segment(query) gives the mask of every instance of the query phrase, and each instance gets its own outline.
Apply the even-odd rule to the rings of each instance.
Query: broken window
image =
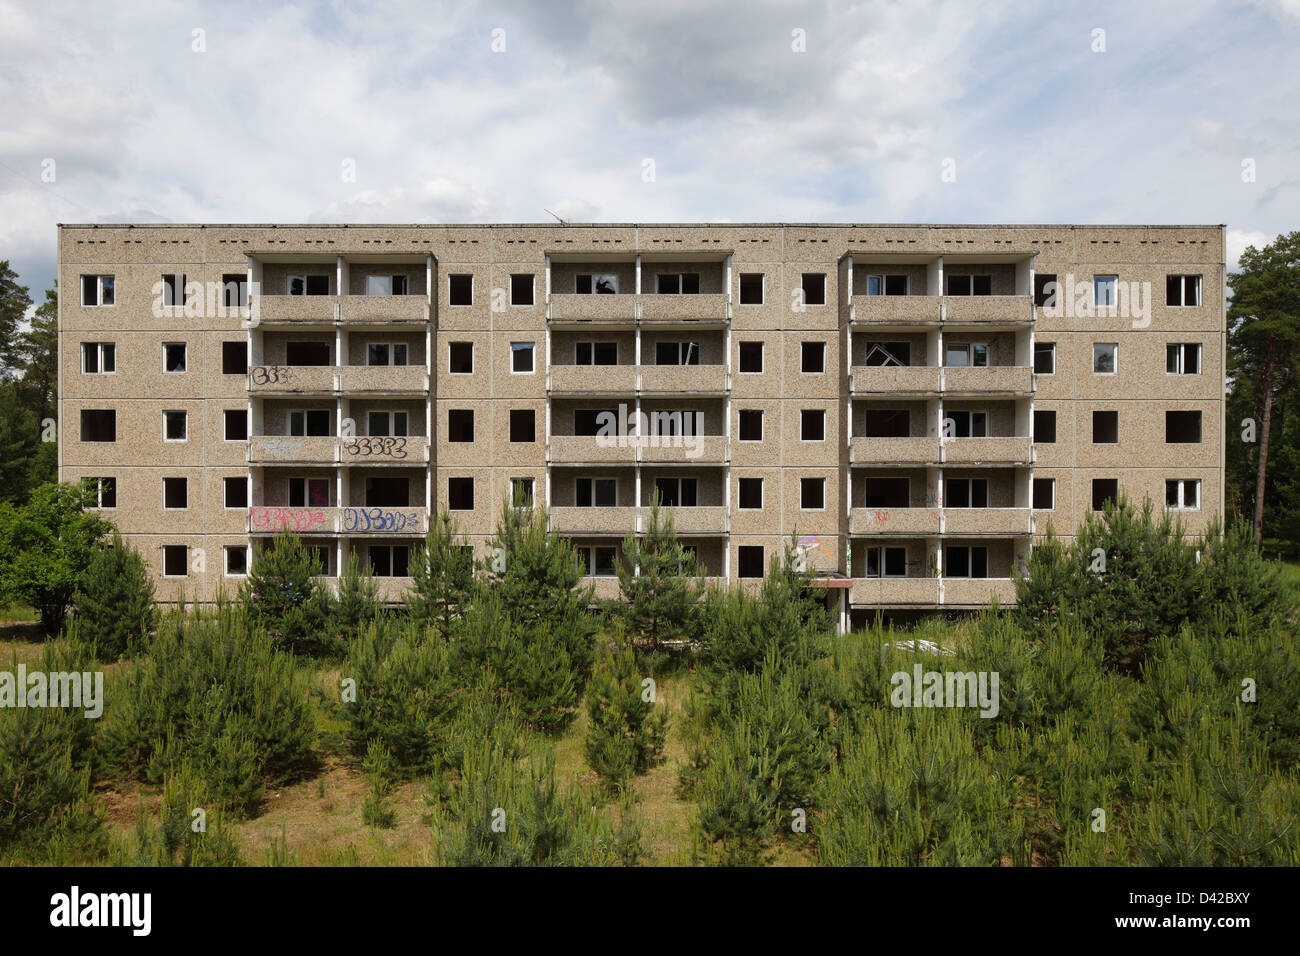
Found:
[[[1094,343],[1093,350],[1093,369],[1095,374],[1115,374],[1117,367],[1117,343]]]
[[[535,442],[535,411],[531,409],[512,409],[509,413],[509,441],[518,443]]]
[[[739,441],[761,441],[763,437],[763,411],[755,409],[741,409],[739,413]]]
[[[510,493],[512,506],[518,508],[532,508],[534,501],[534,479],[530,477],[511,477],[510,482]]]
[[[660,365],[698,365],[700,357],[699,342],[660,341],[655,344],[655,364]]]
[[[471,306],[473,297],[472,292],[472,275],[466,274],[454,274],[449,276],[449,305],[454,306]]]
[[[1036,273],[1034,277],[1034,303],[1036,307],[1055,308],[1057,301],[1058,287],[1057,276],[1053,274],[1040,274]]]
[[[741,273],[740,278],[740,305],[762,305],[764,301],[764,276],[760,273]]]
[[[763,505],[763,478],[745,478],[738,478],[738,508],[748,510],[761,509]]]
[[[512,373],[532,373],[534,369],[534,343],[511,343],[512,363]]]
[[[289,477],[288,482],[288,503],[290,507],[330,507],[330,492],[332,479],[324,477],[309,478],[299,477]]]
[[[905,409],[882,409],[870,411],[866,416],[864,433],[862,437],[875,438],[905,438],[910,436],[910,412]]]
[[[655,479],[654,484],[655,493],[659,496],[661,505],[668,507],[696,507],[698,500],[698,483],[696,478],[660,477]]]
[[[1183,411],[1167,410],[1166,415],[1166,443],[1200,443],[1202,439],[1202,413],[1198,411]]]
[[[307,295],[316,296],[329,294],[330,284],[330,278],[328,274],[315,274],[311,275],[297,275],[288,277],[288,295]]]
[[[405,477],[376,476],[365,478],[365,505],[369,507],[409,507],[411,503],[410,498],[410,480]]]
[[[910,482],[908,478],[877,478],[864,478],[864,499],[863,506],[867,508],[910,508]]]
[[[1107,503],[1115,504],[1118,500],[1118,479],[1092,479],[1092,511],[1102,511]]]
[[[163,343],[163,367],[165,372],[172,373],[182,373],[186,371],[186,343]]]
[[[800,433],[802,441],[825,441],[825,422],[826,414],[824,410],[803,409],[800,413]]]
[[[755,545],[742,545],[737,548],[738,578],[761,578],[765,575],[764,556],[764,547]]]
[[[801,372],[806,373],[825,373],[825,342],[801,342]]]
[[[187,413],[182,410],[168,410],[163,412],[164,426],[164,441],[185,441],[187,437]]]
[[[802,273],[801,284],[804,305],[814,305],[818,306],[826,304],[826,275],[822,273]]]
[[[167,577],[183,577],[187,575],[188,565],[188,547],[184,545],[163,545],[163,575]]]
[[[449,510],[460,511],[468,511],[474,509],[474,493],[473,478],[467,477],[454,477],[448,479],[448,504]]]
[[[514,306],[532,306],[534,302],[534,274],[511,274],[511,287],[510,304]]]
[[[800,508],[806,510],[823,510],[825,506],[825,478],[800,478]]]
[[[187,479],[183,477],[164,477],[163,481],[164,509],[184,509],[188,507],[188,496]]]
[[[1034,410],[1032,442],[1040,444],[1052,444],[1056,442],[1056,410]]]
[[[575,279],[575,294],[617,294],[619,290],[619,282],[617,274],[576,274]]]
[[[247,574],[248,567],[247,556],[248,552],[246,545],[225,546],[226,570],[227,576],[243,576]]]
[[[1055,343],[1045,343],[1035,342],[1034,349],[1033,371],[1038,374],[1055,374]]]
[[[84,409],[80,413],[80,440],[84,442],[115,442],[116,428],[116,410],[108,409],[104,410]]]
[[[222,343],[222,372],[227,375],[234,374],[242,375],[247,373],[248,367],[248,349],[246,341],[227,341]]]
[[[867,353],[864,364],[869,367],[890,366],[906,366],[910,364],[910,342],[867,342]]]
[[[332,350],[328,342],[302,342],[290,341],[286,343],[285,364],[289,366],[329,366],[331,362],[330,354]]]
[[[473,342],[450,342],[449,347],[449,371],[453,374],[473,374]]]
[[[1055,479],[1047,478],[1034,478],[1032,484],[1032,508],[1039,510],[1054,510]]]
[[[222,275],[223,304],[224,308],[242,308],[248,306],[248,279],[245,273]]]
[[[409,359],[409,351],[407,343],[387,343],[373,342],[367,344],[367,366],[407,366]]]
[[[1093,410],[1092,415],[1092,441],[1096,444],[1112,444],[1118,442],[1118,410]]]
[[[588,437],[599,435],[602,425],[602,416],[612,416],[614,422],[618,420],[617,412],[611,409],[576,409],[574,413],[574,435]]]
[[[225,508],[240,509],[248,507],[248,480],[246,476],[228,476],[223,478],[223,503]]]
[[[163,290],[163,303],[164,307],[183,306],[185,303],[186,276],[182,274],[164,274],[162,278]]]
[[[470,409],[450,409],[448,413],[448,441],[455,443],[468,443],[474,441],[474,412]]]
[[[761,373],[763,369],[763,342],[739,342],[739,372],[744,373]]]

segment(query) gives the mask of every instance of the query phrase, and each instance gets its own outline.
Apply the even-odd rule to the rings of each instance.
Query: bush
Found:
[[[250,633],[241,615],[222,615],[218,620],[190,619],[162,629],[147,655],[110,688],[110,706],[102,733],[102,751],[113,768],[148,782],[159,783],[188,761],[206,783],[216,804],[246,816],[256,809],[265,787],[282,784],[314,767],[315,715],[308,691],[291,655],[275,649],[264,635]]]
[[[666,642],[685,642],[694,638],[702,585],[693,554],[685,550],[677,540],[671,511],[666,514],[661,513],[659,493],[655,492],[651,504],[650,521],[644,536],[629,532],[623,542],[624,561],[616,566],[621,599],[614,607],[633,641],[658,650]]]
[[[141,556],[123,543],[120,535],[115,532],[112,546],[99,551],[79,578],[72,602],[81,637],[93,641],[100,660],[113,660],[138,651],[157,624],[157,614],[154,604],[154,585]]]
[[[381,606],[378,596],[378,586],[368,569],[363,572],[356,554],[352,553],[348,558],[340,580],[337,600],[333,604],[333,629],[335,637],[342,641],[349,641],[361,636],[368,624],[378,621],[381,613]]]
[[[330,634],[331,596],[319,579],[320,567],[295,533],[284,532],[277,536],[271,546],[257,555],[241,588],[242,601],[251,626],[265,630],[279,648],[304,653],[319,653],[333,651],[335,643]]]
[[[422,546],[416,549],[411,566],[412,588],[406,604],[408,613],[423,626],[434,628],[441,637],[446,638],[451,634],[453,622],[466,611],[472,596],[474,583],[474,564],[471,547],[459,538],[456,523],[448,511],[444,510],[433,524]]]
[[[584,748],[588,764],[602,779],[608,790],[621,790],[630,779],[662,763],[668,716],[665,709],[656,707],[654,698],[647,700],[633,649],[620,639],[611,647],[604,647],[586,699],[589,722]]]
[[[156,824],[151,826],[142,803],[137,810],[135,847],[126,865],[145,866],[234,866],[242,864],[235,839],[228,829],[218,804],[203,778],[185,762],[166,778]]]
[[[368,788],[362,803],[362,821],[367,826],[380,829],[393,829],[396,825],[396,814],[388,794],[391,783],[392,765],[392,757],[383,746],[376,741],[370,741],[364,765]]]

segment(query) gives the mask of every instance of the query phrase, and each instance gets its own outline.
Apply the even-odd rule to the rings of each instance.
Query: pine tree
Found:
[[[703,583],[698,578],[694,553],[688,551],[677,541],[672,512],[661,512],[659,492],[652,497],[650,521],[643,537],[630,532],[623,541],[624,562],[616,567],[622,601],[618,607],[627,633],[633,640],[658,651],[664,643],[690,641],[695,635],[698,623],[696,619]]]
[[[668,717],[666,709],[657,706],[653,695],[647,698],[633,649],[620,637],[613,646],[603,648],[586,699],[589,723],[585,744],[585,752],[589,766],[600,775],[607,790],[621,791],[631,779],[662,763]]]
[[[467,609],[473,592],[474,578],[474,562],[471,548],[459,535],[456,522],[445,508],[430,528],[422,547],[416,549],[411,566],[412,588],[407,600],[407,609],[412,618],[433,629],[444,639],[450,636],[453,623]]]
[[[483,564],[484,574],[479,587],[497,595],[513,617],[524,625],[581,617],[591,620],[586,611],[592,603],[593,586],[578,587],[581,577],[572,543],[549,530],[546,510],[540,507],[516,507],[506,503],[503,507],[494,536],[488,542],[489,552]]]
[[[115,530],[112,545],[97,553],[79,579],[72,603],[81,638],[93,641],[100,659],[111,661],[133,653],[142,646],[158,622],[154,602],[154,586],[143,559],[135,550],[125,544]]]
[[[333,607],[334,625],[337,636],[344,640],[353,640],[363,632],[366,626],[379,618],[381,606],[378,595],[378,586],[368,568],[362,569],[357,555],[354,551],[349,556],[339,583],[338,595]]]
[[[332,598],[317,576],[322,572],[318,563],[306,550],[297,534],[287,531],[276,536],[270,547],[257,555],[241,588],[241,597],[251,624],[265,629],[279,646],[295,651],[311,653],[330,650],[334,643],[330,638],[328,624],[330,618]]]

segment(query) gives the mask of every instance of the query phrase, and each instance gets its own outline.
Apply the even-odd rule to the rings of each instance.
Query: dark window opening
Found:
[[[744,409],[739,411],[739,441],[761,441],[763,437],[763,410]]]
[[[116,410],[87,410],[80,411],[80,440],[84,442],[116,442]]]
[[[822,273],[803,273],[802,279],[803,304],[808,305],[824,305],[826,301],[826,275]]]
[[[739,347],[739,371],[743,373],[761,373],[763,369],[763,342],[740,342]]]
[[[365,505],[369,507],[409,507],[411,503],[410,498],[410,480],[405,477],[367,477],[365,483]]]
[[[458,409],[448,410],[448,441],[455,443],[466,443],[474,441],[474,410]]]
[[[472,275],[466,274],[454,274],[449,276],[449,304],[453,306],[472,306]]]
[[[764,274],[742,274],[740,276],[740,305],[762,305],[764,301]]]
[[[227,341],[222,343],[222,373],[228,375],[245,375],[248,370],[248,349],[246,341]]]
[[[1118,442],[1118,412],[1114,410],[1094,410],[1092,414],[1092,441],[1096,444],[1112,444]]]
[[[472,478],[466,477],[453,477],[448,479],[448,502],[449,510],[462,511],[474,510],[474,483]]]
[[[762,578],[764,574],[764,550],[762,546],[742,545],[737,548],[738,564],[738,577],[743,578]]]
[[[738,507],[742,509],[761,509],[763,505],[763,478],[739,478],[738,483]]]
[[[1166,443],[1200,443],[1202,439],[1202,413],[1198,411],[1180,411],[1168,410],[1166,414]]]
[[[1102,511],[1106,502],[1116,503],[1118,499],[1118,479],[1092,479],[1092,511]]]
[[[331,348],[329,344],[324,342],[295,342],[291,341],[286,343],[285,362],[286,366],[309,366],[318,367],[331,365]]]
[[[1056,442],[1056,410],[1035,410],[1033,418],[1033,442],[1040,444],[1051,444]]]
[[[534,274],[511,274],[511,304],[515,306],[530,306],[534,304]]]
[[[875,438],[905,438],[910,436],[910,413],[907,409],[895,410],[884,409],[870,411],[865,418],[865,429],[862,437]]]
[[[473,374],[473,342],[451,342],[449,346],[449,371],[454,374]]]
[[[535,442],[535,411],[531,409],[512,409],[509,414],[509,433],[511,442]]]
[[[864,483],[864,508],[910,508],[910,483],[908,478],[865,478]]]

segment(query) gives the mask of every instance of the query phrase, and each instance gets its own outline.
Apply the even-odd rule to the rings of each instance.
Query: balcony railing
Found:
[[[346,394],[386,394],[423,393],[428,390],[428,378],[425,368],[420,365],[403,366],[345,366],[337,369],[340,390]]]
[[[940,523],[939,509],[935,508],[905,508],[852,508],[850,516],[850,532],[855,535],[932,535],[939,533]]]
[[[944,367],[943,372],[943,390],[947,393],[988,394],[993,393],[1019,395],[1030,394],[1033,390],[1033,373],[1031,368],[1026,366],[994,366],[990,367]]]
[[[552,294],[549,298],[548,314],[551,323],[567,323],[609,325],[633,324],[637,316],[636,295],[626,294],[601,295],[597,294]]]
[[[422,465],[428,460],[428,440],[423,437],[399,437],[361,436],[341,440],[336,437],[273,436],[261,435],[249,439],[248,458],[249,463],[265,465],[319,463],[326,464],[379,465]]]
[[[254,535],[274,535],[286,530],[300,534],[395,535],[423,534],[427,529],[427,509],[423,507],[323,507],[257,506],[248,510],[247,532]]]
[[[548,387],[553,394],[609,394],[634,393],[636,388],[638,365],[551,365],[548,370]]]
[[[662,394],[725,394],[728,388],[726,366],[720,364],[716,365],[640,365],[640,390],[645,393]]]
[[[291,531],[300,535],[337,533],[339,508],[327,507],[259,506],[248,509],[247,532],[254,535],[276,535],[283,531]]]
[[[940,460],[940,443],[937,437],[880,438],[866,437],[853,437],[850,447],[850,460],[852,464],[900,465],[918,465],[937,464]]]
[[[681,464],[725,464],[728,460],[728,442],[726,436],[694,435],[695,436],[650,438],[640,450],[640,461],[650,463]]]
[[[988,604],[995,596],[1001,606],[1016,604],[1016,591],[1014,581],[1008,578],[949,578],[942,579],[943,606],[957,606],[978,607]]]
[[[940,386],[940,368],[928,366],[854,366],[851,371],[851,389],[854,393],[927,394],[938,393]]]
[[[939,603],[940,590],[938,578],[930,577],[900,578],[853,578],[849,598],[851,605],[879,606],[933,606]]]
[[[639,295],[627,293],[606,295],[587,294],[552,293],[548,302],[548,317],[552,324],[585,325],[630,325],[638,321],[649,324],[664,323],[697,322],[725,324],[730,317],[730,299],[726,293],[697,294],[669,294],[647,293]]]
[[[621,536],[633,531],[640,531],[640,509],[630,507],[552,507],[549,512],[552,530],[564,534],[613,534]]]
[[[549,452],[551,462],[559,464],[633,464],[637,459],[636,439],[632,438],[624,447],[619,447],[617,438],[609,437],[552,435],[549,441]]]
[[[876,325],[936,325],[941,321],[941,296],[913,295],[878,296],[856,295],[852,297],[852,320],[855,324]]]
[[[943,526],[946,534],[980,535],[1011,534],[1030,534],[1032,527],[1031,509],[1025,508],[945,508],[943,515]]]
[[[945,439],[943,443],[943,454],[945,463],[980,464],[1028,464],[1032,459],[1032,440],[1029,436],[1017,437],[978,437]]]
[[[649,323],[665,322],[674,323],[686,320],[693,320],[724,323],[729,319],[729,297],[726,293],[686,294],[666,294],[650,293],[640,295],[640,315],[642,322]]]
[[[976,325],[1031,325],[1034,320],[1032,297],[1025,295],[994,295],[990,296],[943,296],[944,322]]]
[[[260,324],[330,324],[340,322],[347,324],[423,324],[429,319],[429,305],[425,295],[309,295],[261,294],[254,303]]]

